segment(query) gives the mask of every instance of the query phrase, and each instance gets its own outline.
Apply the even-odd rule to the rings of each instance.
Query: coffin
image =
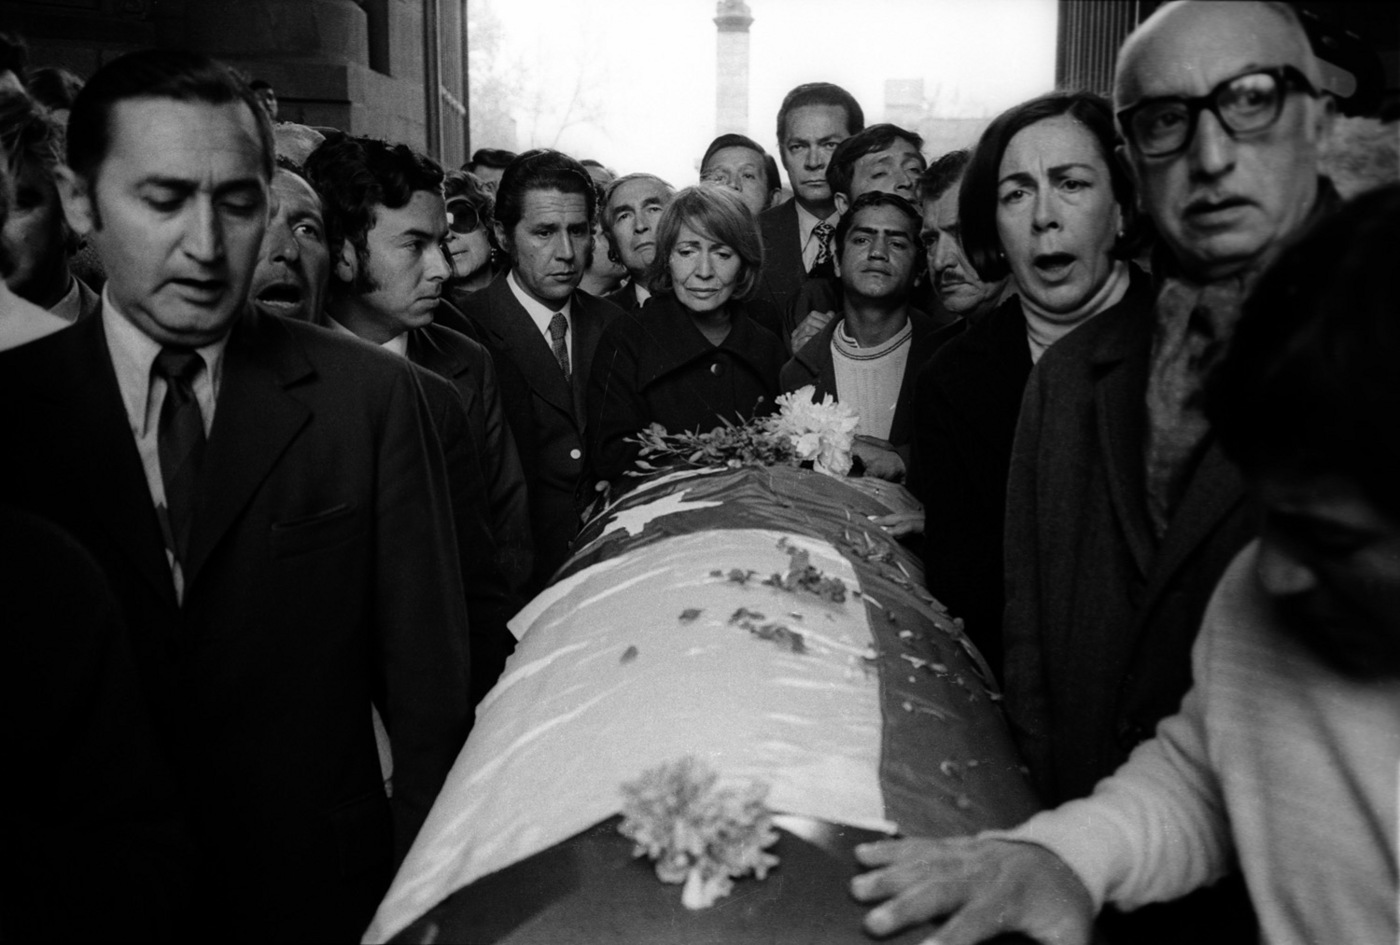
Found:
[[[365,937],[370,942],[864,942],[861,907],[845,891],[855,869],[853,844],[892,833],[946,836],[1017,824],[1036,808],[1005,727],[989,672],[954,620],[925,590],[919,561],[869,522],[869,517],[909,508],[913,500],[902,487],[872,480],[840,479],[797,468],[763,467],[666,473],[644,481],[588,524],[556,581],[512,621],[520,642],[499,683],[480,705],[474,730]],[[685,909],[678,886],[663,884],[616,828],[624,784],[650,768],[686,756],[698,758],[728,783],[765,782],[779,829],[778,864],[765,880],[738,879],[732,894],[706,910]],[[892,940],[920,941],[927,928]],[[793,565],[809,565],[804,585]]]

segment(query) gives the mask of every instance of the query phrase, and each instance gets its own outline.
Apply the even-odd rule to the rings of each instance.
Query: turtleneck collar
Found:
[[[1077,308],[1067,312],[1050,312],[1040,307],[1024,293],[1019,296],[1025,321],[1032,363],[1036,363],[1048,348],[1084,322],[1121,301],[1130,284],[1129,267],[1125,261],[1116,261],[1109,276],[1099,290]]]

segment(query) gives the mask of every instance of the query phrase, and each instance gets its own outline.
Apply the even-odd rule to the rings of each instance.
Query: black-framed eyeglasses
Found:
[[[469,234],[480,228],[484,224],[476,208],[467,200],[463,198],[455,198],[447,201],[446,208],[449,228],[451,232],[463,235]]]
[[[1183,151],[1192,140],[1201,110],[1209,110],[1232,137],[1262,131],[1277,123],[1290,90],[1301,91],[1313,98],[1318,94],[1311,82],[1295,67],[1286,65],[1248,72],[1222,82],[1203,97],[1165,97],[1144,100],[1117,113],[1119,125],[1130,145],[1146,157],[1167,157]]]

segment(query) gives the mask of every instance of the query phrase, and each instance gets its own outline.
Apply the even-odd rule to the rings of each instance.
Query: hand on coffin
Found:
[[[888,441],[865,435],[857,435],[853,441],[852,454],[862,460],[865,476],[893,482],[901,482],[905,478],[906,468],[903,460]]]
[[[1090,894],[1068,865],[1048,849],[1031,843],[964,838],[943,841],[915,838],[867,843],[856,848],[857,859],[872,870],[852,880],[851,894],[862,903],[889,900],[868,913],[863,926],[872,935],[885,936],[919,923],[944,917],[944,924],[924,945],[972,945],[1008,932],[1020,931],[1048,945],[1088,945],[1095,911]]]
[[[871,521],[891,536],[897,538],[912,534],[922,534],[924,530],[925,518],[925,512],[921,509],[916,511],[894,513],[880,516],[870,516]]]

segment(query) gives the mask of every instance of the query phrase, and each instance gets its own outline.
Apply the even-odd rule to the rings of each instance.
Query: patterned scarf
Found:
[[[1205,379],[1227,350],[1243,304],[1258,277],[1286,243],[1280,241],[1270,253],[1247,270],[1214,283],[1200,284],[1173,270],[1162,280],[1155,306],[1155,324],[1146,401],[1148,432],[1145,454],[1148,511],[1158,540],[1163,536],[1208,440],[1209,426],[1203,410]],[[1318,197],[1306,223],[1292,235],[1295,239],[1316,219],[1340,203],[1334,188],[1325,178],[1319,180]],[[1162,265],[1153,267],[1158,272],[1169,272],[1172,264],[1161,258]]]

